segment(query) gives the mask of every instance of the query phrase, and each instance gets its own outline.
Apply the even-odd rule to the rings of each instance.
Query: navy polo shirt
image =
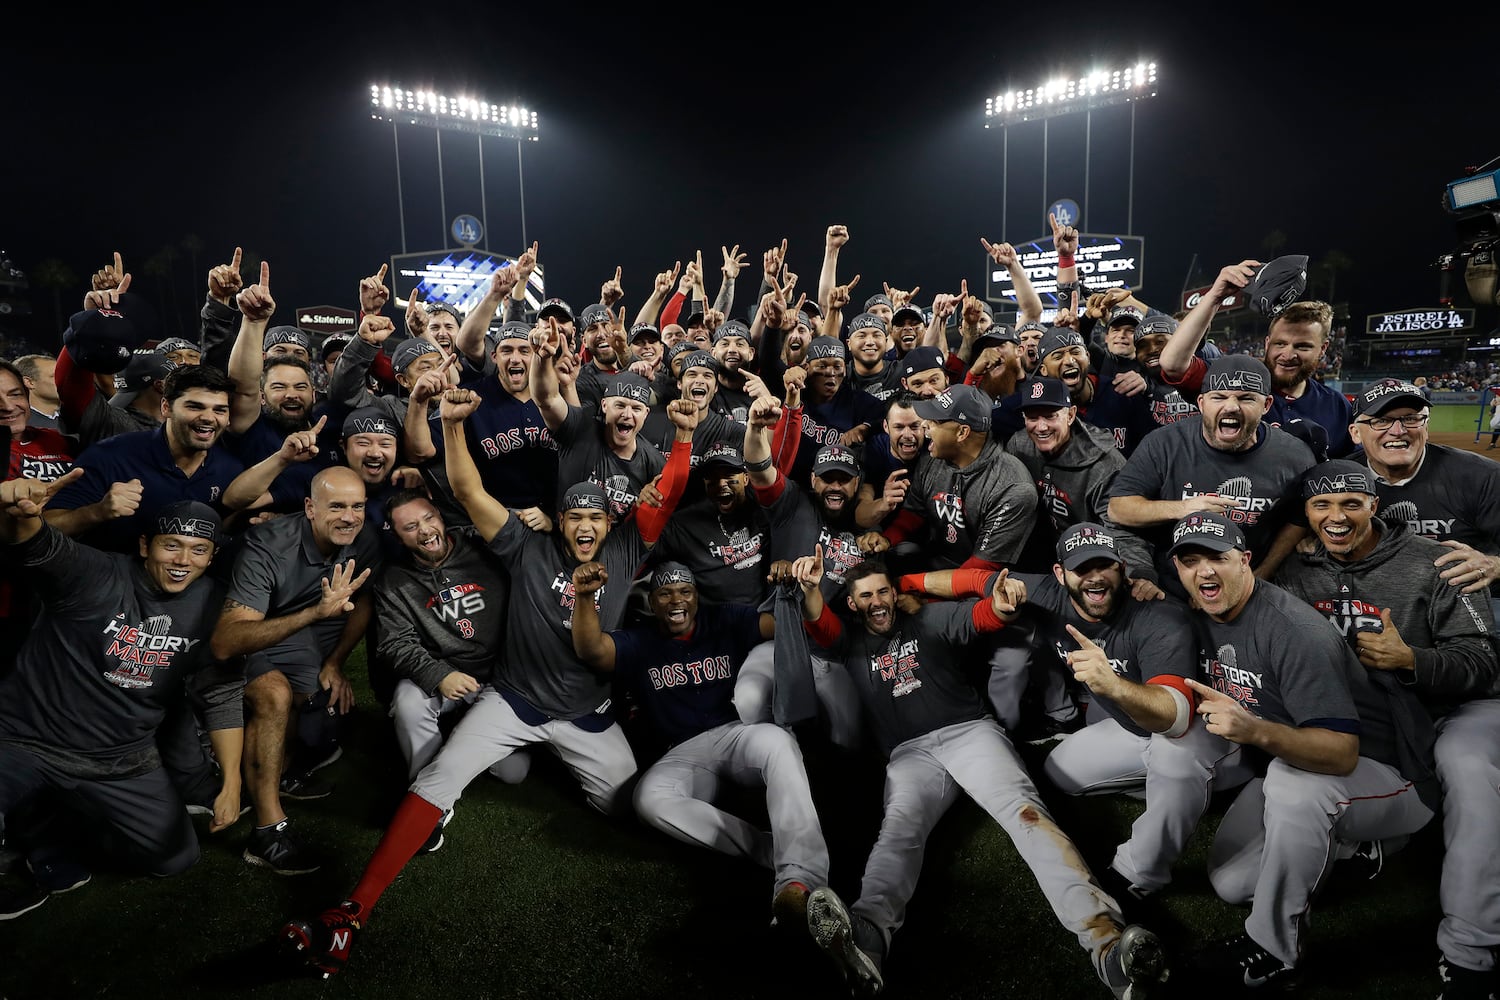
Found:
[[[272,509],[282,513],[301,511],[303,500],[311,493],[311,481],[318,472],[333,465],[340,440],[341,422],[325,403],[312,411],[312,424],[325,414],[330,417],[318,439],[319,453],[310,460],[291,464],[273,481],[269,489],[273,499]],[[248,469],[279,451],[288,435],[263,412],[242,434],[225,433],[220,442]]]
[[[194,474],[188,477],[174,462],[163,425],[154,430],[126,433],[104,439],[88,447],[76,459],[73,466],[86,470],[84,476],[65,487],[48,506],[55,510],[72,510],[101,501],[114,483],[138,479],[143,487],[142,501],[134,515],[103,522],[88,531],[80,540],[103,550],[139,554],[139,536],[147,533],[155,514],[168,504],[183,500],[201,501],[221,510],[219,502],[228,485],[244,470],[244,465],[220,444],[213,445]]]

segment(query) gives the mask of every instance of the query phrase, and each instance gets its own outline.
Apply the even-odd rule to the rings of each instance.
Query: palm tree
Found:
[[[53,330],[61,331],[66,320],[62,311],[62,291],[70,289],[77,289],[80,280],[77,274],[68,264],[57,258],[47,258],[38,262],[31,270],[31,277],[36,286],[51,291],[54,319]]]
[[[1345,253],[1336,249],[1329,249],[1314,267],[1317,274],[1321,280],[1326,278],[1327,286],[1327,302],[1332,303],[1335,299],[1336,278],[1341,273],[1352,272],[1355,268],[1355,262]]]

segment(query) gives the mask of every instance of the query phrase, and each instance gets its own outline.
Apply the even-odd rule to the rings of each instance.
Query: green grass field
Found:
[[[362,696],[339,762],[325,771],[339,783],[332,798],[287,806],[304,839],[331,852],[334,860],[317,874],[283,879],[240,860],[250,820],[204,842],[204,858],[186,875],[165,881],[98,873],[90,884],[0,927],[0,995],[6,998],[315,997],[553,998],[745,998],[843,995],[836,972],[805,939],[788,939],[768,929],[771,874],[674,841],[631,820],[607,820],[591,810],[556,760],[544,753],[523,785],[509,787],[482,775],[461,799],[441,852],[416,858],[384,896],[345,973],[324,983],[281,961],[267,942],[284,919],[337,902],[357,879],[404,787],[404,766],[363,680],[363,649],[350,669]],[[941,822],[929,844],[922,880],[886,965],[890,998],[1108,997],[1080,948],[1060,926],[1000,828],[965,799]],[[1356,887],[1334,884],[1315,912],[1304,996],[1315,998],[1407,998],[1436,996],[1437,830],[1433,826],[1392,859],[1378,880]],[[852,901],[879,816],[881,777],[877,764],[815,751],[807,762],[833,858],[832,884]],[[1199,832],[1163,905],[1168,919],[1156,927],[1176,953],[1237,929],[1245,913],[1216,899],[1202,871],[1216,810]],[[1050,802],[1092,863],[1103,865],[1141,807],[1127,799]],[[1180,996],[1200,996],[1202,990],[1183,972],[1174,981]]]

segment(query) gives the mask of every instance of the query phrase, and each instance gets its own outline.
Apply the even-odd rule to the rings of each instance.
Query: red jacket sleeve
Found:
[[[80,424],[85,411],[97,392],[93,374],[72,362],[69,350],[65,347],[59,351],[53,375],[60,399],[62,421],[68,427],[76,429]]]
[[[663,309],[659,321],[659,327],[664,328],[668,325],[677,323],[683,306],[686,301],[686,296],[679,291],[673,294]]]
[[[892,545],[905,541],[925,523],[923,518],[914,511],[902,510],[896,516],[890,525],[882,532]]]
[[[773,435],[771,451],[776,469],[784,476],[789,475],[794,464],[800,443],[803,409],[801,406],[794,408],[783,407],[781,417],[773,429]]]
[[[654,545],[667,525],[685,489],[690,467],[692,444],[688,442],[675,442],[662,473],[659,486],[663,499],[660,508],[638,503],[635,509],[637,528],[647,545]]]
[[[804,627],[811,639],[817,644],[825,648],[832,647],[838,640],[842,632],[842,623],[826,603],[819,617],[816,621],[809,622],[804,619]]]

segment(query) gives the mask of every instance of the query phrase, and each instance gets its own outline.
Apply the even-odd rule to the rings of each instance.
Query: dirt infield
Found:
[[[1476,444],[1473,433],[1457,432],[1438,432],[1430,434],[1430,440],[1436,443],[1446,445],[1489,457],[1500,462],[1500,447],[1491,452],[1488,447],[1491,434],[1486,430],[1480,440]]]

